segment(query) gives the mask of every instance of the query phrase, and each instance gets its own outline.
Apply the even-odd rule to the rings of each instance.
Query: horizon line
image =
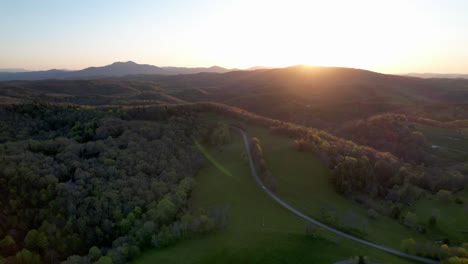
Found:
[[[22,67],[12,67],[0,68],[0,72],[5,73],[23,73],[30,72],[51,71],[55,70],[60,71],[79,71],[95,67],[104,67],[112,65],[118,63],[133,63],[139,65],[146,65],[153,66],[161,68],[205,68],[207,69],[217,67],[222,68],[226,70],[233,71],[246,71],[250,69],[257,68],[262,69],[278,69],[301,66],[313,67],[332,68],[341,68],[362,70],[374,72],[383,74],[398,75],[411,75],[415,74],[424,75],[431,75],[429,74],[438,75],[468,75],[468,73],[450,72],[417,72],[413,71],[409,72],[384,72],[363,68],[352,67],[333,65],[318,65],[308,64],[302,63],[285,66],[274,66],[256,65],[248,67],[237,67],[231,68],[222,66],[215,64],[211,66],[173,66],[169,65],[163,66],[159,66],[154,64],[144,63],[139,63],[132,60],[123,60],[121,61],[115,61],[111,63],[103,65],[97,66],[93,66],[93,65],[82,68],[69,69],[65,68],[34,69],[30,69]],[[19,71],[10,71],[12,70],[21,70]],[[11,70],[9,71],[2,71],[4,70]]]

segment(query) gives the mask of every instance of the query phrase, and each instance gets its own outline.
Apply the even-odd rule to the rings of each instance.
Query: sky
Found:
[[[266,0],[176,0],[161,1],[127,0],[87,0],[73,1],[51,0],[0,0],[0,68],[23,68],[32,70],[59,69],[80,69],[90,66],[102,66],[117,61],[132,61],[160,66],[171,66],[202,67],[216,65],[228,68],[247,68],[253,66],[283,67],[300,64],[361,68],[386,73],[431,72],[444,73],[468,73],[468,0],[395,0],[389,1],[367,0],[288,0],[284,1]]]

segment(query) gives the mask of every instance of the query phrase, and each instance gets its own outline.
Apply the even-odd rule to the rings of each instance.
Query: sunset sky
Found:
[[[109,64],[115,61],[132,61],[162,66],[208,66],[217,65],[229,68],[245,68],[258,65],[278,67],[300,64],[353,67],[388,73],[426,72],[453,73],[468,73],[468,1],[443,0],[351,1],[234,1],[198,1],[88,0],[72,1],[50,0],[0,0],[0,68],[22,68],[37,70],[54,68],[65,69],[78,69]]]

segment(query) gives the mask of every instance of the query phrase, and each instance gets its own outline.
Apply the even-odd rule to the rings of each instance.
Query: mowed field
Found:
[[[149,250],[133,263],[331,263],[359,255],[366,255],[372,260],[382,263],[412,263],[405,260],[324,232],[322,236],[316,238],[304,235],[307,223],[280,206],[267,196],[255,182],[250,174],[247,161],[241,157],[244,149],[240,134],[234,133],[232,142],[218,150],[212,149],[205,149],[210,161],[197,175],[197,185],[190,200],[192,208],[203,208],[207,209],[225,206],[229,207],[229,222],[227,228],[202,236],[179,242],[172,246],[163,249]],[[318,163],[307,161],[309,169],[325,177],[327,172],[319,168]],[[261,136],[261,130],[249,129],[249,137],[257,133]],[[285,184],[286,177],[281,177],[280,184]],[[289,191],[280,191],[283,196]],[[304,200],[312,197],[304,195]],[[309,192],[305,187],[299,193],[303,191]],[[323,203],[323,199],[319,201],[313,203]],[[292,183],[291,188],[297,183]],[[273,155],[266,153],[267,156]]]
[[[400,249],[401,240],[408,238],[413,238],[416,240],[425,241],[428,239],[416,231],[405,227],[386,216],[379,216],[375,219],[368,218],[368,211],[356,203],[336,193],[332,185],[329,181],[329,172],[327,168],[323,166],[319,160],[309,153],[295,151],[291,146],[292,140],[281,136],[271,135],[266,129],[258,128],[252,128],[250,134],[257,136],[261,141],[266,161],[275,177],[278,181],[278,188],[277,193],[279,197],[283,199],[291,205],[310,216],[322,221],[325,221],[322,211],[333,212],[338,220],[348,226],[358,229],[363,229],[367,234],[364,239],[391,247],[396,249]]]
[[[419,200],[412,206],[403,211],[402,215],[409,211],[416,213],[418,222],[425,224],[427,223],[434,209],[440,212],[437,225],[430,227],[425,235],[404,226],[386,216],[379,216],[375,219],[369,218],[367,210],[335,192],[332,185],[329,181],[329,171],[323,166],[319,160],[309,153],[299,152],[292,149],[292,140],[284,137],[270,134],[268,130],[261,128],[251,127],[248,132],[260,139],[266,161],[278,182],[277,194],[289,204],[315,218],[324,221],[322,210],[333,211],[338,220],[351,227],[360,228],[363,224],[367,234],[364,239],[398,249],[403,239],[412,238],[419,242],[434,241],[440,241],[446,238],[457,244],[468,240],[468,190],[453,195],[462,199],[465,204],[457,204],[453,201],[447,202],[439,201],[433,197]],[[434,129],[428,137],[430,141],[439,139],[440,145],[445,142],[441,139],[451,131]],[[462,138],[459,145],[453,147],[463,148],[463,144],[468,144]],[[448,136],[454,136],[453,132]],[[450,139],[447,144],[452,143]]]
[[[421,132],[425,135],[427,139],[429,144],[439,146],[441,149],[434,150],[444,156],[457,161],[468,161],[468,128],[459,129],[449,128],[442,128],[419,124],[414,124],[417,130]]]
[[[456,204],[453,200],[448,202],[438,200],[434,197],[429,199],[418,200],[410,210],[418,216],[419,221],[427,221],[434,210],[439,212],[438,224],[428,230],[434,234],[436,240],[441,240],[446,237],[450,238],[452,242],[459,243],[468,241],[468,190],[465,188],[464,190],[453,194],[453,198],[459,197],[463,202],[463,204]],[[419,124],[415,124],[416,129],[422,132],[426,137],[429,144],[441,147],[433,152],[438,153],[444,156],[451,159],[464,162],[468,161],[468,128],[458,129],[454,129],[433,127]]]
[[[428,231],[434,234],[436,240],[442,240],[448,237],[451,243],[458,244],[468,241],[468,191],[465,189],[464,191],[453,195],[456,197],[460,197],[464,202],[464,204],[458,204],[453,201],[440,201],[434,198],[432,199],[426,199],[418,200],[411,209],[412,212],[416,213],[419,221],[427,221],[435,210],[437,210],[439,215],[437,223],[434,227],[430,227]]]

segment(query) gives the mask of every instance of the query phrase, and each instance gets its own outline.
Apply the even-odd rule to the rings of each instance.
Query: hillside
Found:
[[[66,72],[68,79],[79,78],[86,76],[96,77],[103,76],[115,77],[129,75],[121,78],[104,79],[103,82],[144,82],[156,84],[167,92],[176,94],[183,99],[194,101],[204,101],[208,100],[225,101],[256,95],[267,95],[271,93],[282,93],[281,97],[290,96],[299,96],[308,102],[321,104],[325,103],[348,102],[375,102],[401,104],[418,102],[419,103],[466,103],[468,91],[468,80],[460,79],[426,79],[383,74],[359,69],[328,67],[296,66],[286,68],[264,69],[248,71],[234,71],[219,73],[227,70],[219,67],[203,68],[186,68],[168,67],[162,68],[150,65],[142,65],[131,62],[119,63],[101,67],[91,67],[80,71]],[[52,78],[63,71],[55,70],[45,72]],[[193,72],[206,71],[193,74],[172,75],[185,71]],[[196,89],[202,89],[207,93],[201,94],[193,94]],[[32,75],[38,74],[38,72],[25,72]],[[53,85],[54,81],[50,79],[48,82]]]
[[[62,80],[16,81],[0,82],[0,94],[3,102],[41,99],[47,101],[97,105],[108,104],[136,105],[162,102],[185,101],[214,101],[246,109],[255,113],[300,124],[331,130],[336,129],[342,122],[369,117],[373,115],[389,112],[407,114],[445,121],[468,119],[468,80],[460,79],[427,79],[383,74],[358,69],[325,67],[295,66],[286,68],[270,69],[262,69],[250,71],[233,71],[225,73],[203,73],[176,75],[142,74],[92,80]],[[180,68],[157,68],[173,73]],[[143,71],[150,72],[153,66],[141,66]],[[84,70],[89,74],[97,69],[91,68]],[[112,66],[126,68],[127,63]],[[100,69],[102,74],[111,69]],[[168,95],[175,100],[166,100]],[[210,69],[219,70],[215,67]]]
[[[176,79],[165,76],[148,77],[157,82],[162,89],[173,92],[175,96],[187,101],[215,101],[243,108],[256,113],[297,123],[325,128],[336,125],[335,122],[342,122],[349,119],[364,118],[378,113],[389,112],[415,114],[445,120],[464,119],[468,118],[468,80],[459,79],[455,80],[445,79],[424,79],[382,74],[357,69],[322,67],[295,66],[295,67],[247,72],[231,72],[223,74],[209,74],[183,75]]]
[[[404,102],[408,100],[424,102],[437,102],[451,100],[455,100],[450,90],[442,91],[437,90],[444,85],[444,80],[428,80],[417,78],[383,74],[357,69],[328,67],[294,66],[293,67],[245,72],[238,71],[221,74],[204,74],[181,76],[177,79],[169,77],[156,77],[152,79],[159,82],[164,87],[190,88],[188,82],[194,88],[202,87],[213,92],[213,97],[227,98],[233,95],[244,96],[246,92],[251,93],[282,91],[300,95],[314,102],[320,97],[320,101],[325,102],[378,100],[385,101]],[[452,81],[449,86],[468,89],[468,83],[459,79],[459,83]]]
[[[410,76],[424,78],[442,78],[453,79],[464,78],[464,79],[468,78],[468,74],[458,74],[454,73],[450,74],[429,73],[408,73],[407,76]]]

